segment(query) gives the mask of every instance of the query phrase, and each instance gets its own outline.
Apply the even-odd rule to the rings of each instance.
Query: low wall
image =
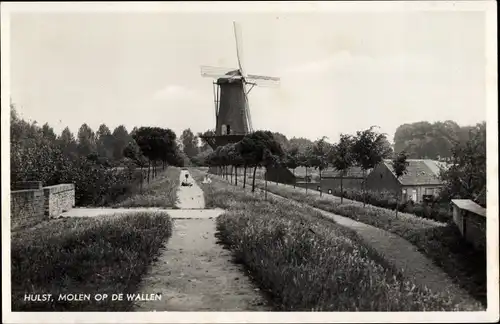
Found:
[[[341,179],[339,178],[328,177],[327,179],[326,177],[321,179],[321,186],[326,193],[329,188],[333,191],[334,191],[341,188]],[[362,188],[362,186],[363,178],[346,177],[342,179],[342,184],[343,190],[355,189],[358,190]]]
[[[486,250],[486,218],[482,216],[472,213],[468,213],[464,220],[466,228],[465,235],[465,239],[474,245],[475,249]]]
[[[11,230],[32,226],[48,218],[44,214],[44,195],[42,189],[28,189],[26,190],[21,190],[11,191]]]
[[[15,230],[26,227],[30,227],[50,218],[60,216],[64,211],[68,211],[75,206],[75,188],[74,184],[62,184],[42,188],[41,182],[37,181],[31,181],[29,182],[18,182],[11,185],[11,218],[11,230]]]
[[[469,200],[459,200],[452,200],[453,206],[453,219],[460,232],[467,241],[474,245],[475,248],[483,250],[486,249],[486,209]]]
[[[295,186],[298,187],[310,190],[317,190],[317,187],[322,185],[318,182],[305,182],[300,181],[296,182]]]
[[[44,201],[45,215],[49,217],[59,217],[62,213],[71,209],[75,206],[75,188],[74,184],[58,184],[60,185],[49,186],[43,188],[44,197]]]
[[[15,182],[11,184],[11,190],[15,191],[20,190],[38,189],[42,189],[42,182],[40,181],[28,181],[24,182]]]

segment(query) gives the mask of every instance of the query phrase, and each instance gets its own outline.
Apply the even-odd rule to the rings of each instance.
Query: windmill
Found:
[[[229,68],[201,66],[201,76],[217,79],[213,83],[213,90],[216,124],[214,136],[205,136],[203,137],[209,144],[214,149],[219,146],[239,141],[247,134],[253,131],[249,104],[248,99],[248,95],[255,86],[278,86],[280,78],[258,75],[247,74],[243,64],[243,57],[241,39],[241,31],[237,23],[233,21],[234,32],[236,44],[236,51],[238,63],[238,68]]]

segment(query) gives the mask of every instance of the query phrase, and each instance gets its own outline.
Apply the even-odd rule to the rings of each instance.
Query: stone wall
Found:
[[[21,190],[38,189],[42,189],[42,182],[40,181],[27,181],[25,182],[15,182],[11,184],[11,190]]]
[[[48,217],[59,217],[62,213],[71,209],[75,206],[75,189],[74,184],[58,184],[60,185],[49,186],[43,188],[44,197],[44,201],[45,215]]]
[[[37,181],[31,181],[29,182],[19,182],[11,184],[11,230],[15,230],[35,225],[52,217],[56,217],[69,210],[75,206],[75,189],[74,184],[63,184],[52,186],[42,188],[41,182]]]
[[[29,189],[25,190],[21,190],[11,191],[11,230],[32,226],[42,221],[47,218],[44,214],[44,197],[42,189]]]

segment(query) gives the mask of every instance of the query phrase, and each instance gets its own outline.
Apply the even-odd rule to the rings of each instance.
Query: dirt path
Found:
[[[242,267],[233,263],[231,252],[222,248],[215,237],[216,229],[215,218],[223,212],[222,210],[201,210],[204,206],[204,197],[202,191],[193,179],[189,177],[194,186],[188,187],[179,186],[178,195],[178,213],[183,213],[184,217],[193,219],[174,219],[174,229],[171,237],[159,257],[141,283],[139,294],[152,294],[161,293],[161,300],[135,302],[135,311],[262,311],[271,310],[262,296],[246,275]],[[185,178],[186,172],[181,172],[181,183]]]
[[[462,309],[466,309],[470,305],[475,305],[480,308],[479,303],[464,290],[455,284],[447,274],[438,267],[427,257],[417,250],[415,246],[400,236],[364,223],[359,222],[352,219],[331,213],[308,205],[309,207],[322,214],[324,217],[332,219],[337,223],[353,230],[370,246],[376,250],[385,260],[401,271],[404,277],[412,281],[417,285],[421,287],[426,287],[437,293],[450,293],[454,298],[455,303],[461,306]],[[305,205],[296,201],[268,192],[268,196],[300,206]],[[260,195],[264,195],[264,191],[256,187],[256,192]],[[243,183],[239,179],[238,184]]]
[[[187,181],[192,186],[179,186],[177,193],[177,207],[181,209],[201,209],[205,208],[205,204],[203,191],[189,174],[189,172],[183,169],[180,174],[180,179],[179,184],[186,180],[186,175],[188,176]]]

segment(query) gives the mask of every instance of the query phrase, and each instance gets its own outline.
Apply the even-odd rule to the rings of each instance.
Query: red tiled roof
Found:
[[[439,178],[439,168],[445,165],[440,165],[438,161],[428,160],[416,160],[411,159],[407,160],[408,164],[407,169],[405,174],[398,179],[402,185],[438,185],[443,184]],[[393,173],[395,173],[390,160],[385,160],[383,162],[390,171]]]

